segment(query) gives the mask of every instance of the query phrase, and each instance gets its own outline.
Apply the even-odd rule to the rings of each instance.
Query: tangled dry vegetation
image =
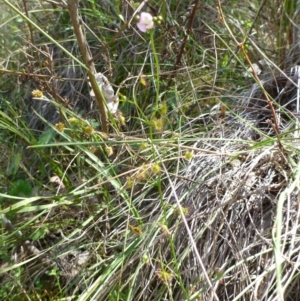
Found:
[[[31,275],[42,274],[41,265],[45,269],[56,267],[60,272],[60,283],[72,291],[72,295],[85,290],[98,300],[107,300],[110,287],[120,282],[124,286],[131,285],[132,300],[181,300],[187,298],[198,300],[276,300],[278,296],[276,271],[280,264],[282,269],[280,273],[285,300],[298,300],[299,279],[298,275],[299,263],[298,221],[299,211],[299,174],[298,130],[295,107],[298,93],[295,84],[298,76],[293,69],[288,78],[283,75],[265,80],[265,89],[273,99],[280,99],[280,106],[276,109],[280,135],[276,137],[271,123],[263,122],[272,117],[259,86],[255,85],[236,102],[238,109],[221,110],[218,106],[210,112],[192,120],[186,127],[193,127],[197,124],[215,125],[208,132],[199,135],[196,144],[185,147],[194,153],[193,159],[174,175],[167,178],[161,196],[155,191],[135,190],[131,204],[139,213],[139,217],[131,215],[129,223],[125,215],[129,207],[119,199],[119,207],[114,210],[110,209],[107,215],[95,205],[102,200],[86,199],[81,211],[70,212],[70,219],[76,214],[78,220],[87,220],[95,207],[98,211],[97,217],[93,215],[93,222],[83,231],[74,231],[67,239],[61,230],[48,234],[33,251],[34,246],[27,246],[27,254],[38,256],[39,264],[34,260],[27,268]],[[125,243],[129,255],[121,266],[112,267],[109,276],[100,275],[104,267],[100,259],[111,263],[112,258],[123,249]],[[68,213],[56,209],[49,217],[53,222],[68,218]],[[128,222],[134,235],[126,237],[126,243],[122,234]],[[94,287],[93,279],[103,280],[101,287]],[[74,246],[86,245],[81,250],[71,251]],[[41,251],[48,249],[46,258],[41,256]],[[138,252],[130,253],[130,248],[137,248]],[[115,228],[115,238],[109,232]],[[95,244],[95,241],[103,242],[108,239],[107,243]],[[91,248],[87,247],[88,241],[92,241]],[[93,281],[90,288],[86,281]],[[143,192],[142,198],[137,197]]]
[[[126,47],[116,43],[115,51],[120,53],[119,57],[102,53],[100,69],[106,67],[110,78],[115,78],[111,66],[125,62],[118,70],[127,76],[113,87],[122,92],[130,90],[130,100],[120,105],[128,119],[125,128],[112,123],[112,131],[101,136],[97,130],[99,114],[98,109],[89,95],[86,72],[55,46],[46,44],[37,50],[41,61],[24,62],[25,70],[19,77],[23,95],[21,107],[28,110],[26,125],[38,138],[23,139],[19,145],[33,147],[25,150],[20,165],[33,165],[22,170],[38,188],[35,195],[21,200],[8,197],[8,201],[17,200],[19,205],[10,212],[7,204],[1,208],[3,251],[0,260],[0,297],[16,300],[20,297],[32,300],[149,300],[235,300],[252,301],[299,300],[299,244],[298,239],[300,166],[299,161],[299,94],[300,72],[295,55],[282,65],[294,66],[284,72],[273,66],[249,89],[242,87],[243,92],[225,93],[227,77],[198,67],[208,56],[208,65],[213,66],[212,52],[196,48],[204,57],[190,56],[195,46],[194,41],[188,41],[180,59],[175,54],[182,50],[176,35],[179,31],[172,19],[169,24],[159,31],[157,51],[161,51],[161,86],[166,89],[167,100],[172,99],[175,108],[166,110],[168,128],[153,133],[149,130],[159,114],[159,110],[153,114],[156,83],[150,82],[157,74],[146,77],[143,73],[154,70],[151,49],[137,34],[124,30],[124,36],[131,41]],[[216,47],[206,20],[194,18],[193,38],[199,38],[204,48]],[[51,136],[52,147],[38,145],[42,135],[63,119],[69,121]],[[69,41],[70,31],[69,26],[62,35],[73,55],[81,57],[76,40]],[[43,102],[31,97],[32,89],[41,89],[51,101]],[[95,45],[104,44],[90,32],[90,46],[94,56],[98,53]],[[187,13],[181,15],[183,24],[191,18],[194,6],[190,5]],[[175,62],[186,57],[191,60],[178,71]],[[216,20],[219,12],[208,4],[200,11],[210,11]],[[118,32],[110,22],[106,29],[109,38]],[[56,181],[54,187],[49,184],[49,174],[57,171]],[[132,14],[133,8],[128,4],[126,11],[122,6],[124,16]],[[202,99],[211,101],[206,111],[201,105]],[[114,148],[114,154],[110,156],[103,146]],[[224,54],[231,46],[222,40],[228,49],[215,48]],[[110,2],[104,2],[105,9],[113,8]],[[49,14],[48,19],[54,23],[56,15]],[[19,129],[23,124],[8,120]],[[95,25],[95,32],[100,35],[103,30]],[[175,45],[177,49],[165,48],[164,44]],[[83,8],[88,11],[89,3],[83,1]],[[137,64],[126,63],[133,56]],[[7,72],[2,78],[3,82],[12,74]],[[68,15],[65,11],[58,15],[63,19]],[[35,145],[40,147],[36,153],[31,151]],[[182,90],[187,98],[179,98]],[[41,42],[36,35],[35,44]],[[73,128],[70,120],[77,122]],[[152,64],[143,63],[149,59]],[[7,157],[9,151],[3,148]]]
[[[184,218],[175,220],[164,238],[158,241],[159,248],[154,248],[151,257],[156,257],[159,249],[161,258],[170,271],[175,268],[170,259],[174,250],[180,267],[180,274],[186,287],[198,292],[203,291],[199,300],[278,300],[276,270],[281,265],[281,283],[284,293],[284,300],[298,300],[299,282],[299,175],[299,127],[295,107],[299,99],[297,85],[299,76],[297,66],[285,75],[264,79],[264,88],[270,96],[278,101],[277,118],[280,130],[279,145],[271,124],[265,121],[272,118],[260,86],[255,85],[236,103],[241,109],[223,113],[218,109],[192,121],[191,125],[198,122],[214,124],[213,129],[198,137],[198,141],[191,148],[195,155],[191,162],[173,178],[169,178],[169,187],[164,194],[165,202],[176,206],[180,204]],[[147,284],[151,274],[141,273],[141,289]],[[144,290],[143,300],[160,300],[153,297],[154,294]],[[177,280],[169,279],[173,290],[179,290]],[[185,296],[179,293],[172,295],[176,301]],[[174,249],[170,248],[169,236],[175,240]],[[278,257],[274,256],[274,248],[278,253]],[[150,212],[152,204],[148,206]]]

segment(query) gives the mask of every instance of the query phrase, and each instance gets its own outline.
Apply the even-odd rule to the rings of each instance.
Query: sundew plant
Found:
[[[174,0],[115,1],[107,0],[0,0],[1,15],[0,20],[0,151],[0,300],[80,300],[127,301],[196,300],[219,301],[256,300],[267,301],[300,300],[299,291],[299,151],[300,76],[299,61],[299,1],[281,0],[252,1]]]

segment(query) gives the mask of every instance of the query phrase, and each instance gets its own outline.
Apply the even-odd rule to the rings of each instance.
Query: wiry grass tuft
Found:
[[[141,2],[89,0],[75,1],[4,1],[2,5],[3,11],[0,21],[2,47],[0,51],[0,137],[1,141],[0,196],[0,299],[7,300],[238,300],[298,300],[299,248],[298,236],[299,196],[299,129],[298,6],[292,1],[267,1],[244,4],[234,1],[221,2],[207,1],[145,1]],[[119,101],[117,114],[108,112],[103,91],[92,83],[95,71],[106,75]],[[154,28],[145,33],[139,31],[136,24],[140,12],[147,12],[156,17]]]

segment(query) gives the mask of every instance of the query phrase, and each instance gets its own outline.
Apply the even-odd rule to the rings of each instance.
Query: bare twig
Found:
[[[95,77],[96,70],[92,57],[91,52],[84,34],[81,27],[79,15],[78,10],[78,4],[73,0],[68,0],[68,8],[70,15],[73,27],[74,32],[76,36],[79,47],[84,61],[88,69],[88,74],[91,85],[94,92],[95,96],[100,112],[102,124],[102,131],[106,133],[108,132],[108,125],[107,114],[105,104],[105,100],[99,87]]]
[[[274,124],[273,126],[274,130],[277,140],[279,148],[281,151],[283,157],[284,157],[283,152],[283,147],[280,141],[280,134],[277,117],[276,118],[276,113],[273,105],[258,76],[249,57],[246,52],[244,47],[245,41],[241,42],[238,42],[238,41],[231,30],[226,21],[223,13],[221,4],[220,0],[218,0],[218,9],[220,16],[221,19],[233,40],[240,49],[242,53],[250,67],[253,75],[256,81],[260,86],[262,88],[262,92],[270,109],[273,119]]]
[[[198,8],[198,6],[199,0],[195,0],[193,6],[193,8],[190,14],[189,19],[188,25],[186,31],[185,30],[185,35],[181,44],[180,51],[179,49],[179,53],[177,56],[176,62],[174,66],[174,70],[170,77],[168,85],[169,88],[170,84],[171,86],[172,80],[176,75],[180,67],[181,62],[182,58],[189,35],[192,29],[192,27],[196,12]]]
[[[34,77],[35,78],[48,79],[50,78],[63,81],[63,80],[74,81],[83,81],[83,79],[73,78],[61,77],[53,75],[54,76],[47,74],[40,74],[32,73],[24,71],[24,72],[12,70],[2,69],[0,69],[0,73],[4,73],[9,75],[18,76]]]
[[[186,30],[185,35],[181,44],[181,45],[175,66],[175,70],[176,69],[180,66],[181,61],[188,38],[191,31],[197,9],[198,9],[198,6],[199,0],[195,0],[193,6],[193,8],[190,15],[188,25]]]

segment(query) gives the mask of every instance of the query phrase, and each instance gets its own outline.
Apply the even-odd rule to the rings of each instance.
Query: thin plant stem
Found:
[[[152,49],[155,65],[155,83],[156,95],[156,99],[155,106],[157,110],[159,102],[160,78],[160,66],[158,56],[156,50],[154,36],[154,30],[150,30],[151,47]]]
[[[246,37],[244,41],[240,43],[236,38],[227,23],[224,16],[220,0],[218,0],[218,9],[221,19],[229,33],[232,38],[240,49],[242,53],[250,67],[253,75],[256,81],[260,86],[265,97],[267,103],[270,109],[273,119],[273,123],[270,122],[272,126],[276,136],[278,144],[278,146],[281,152],[282,156],[285,160],[286,161],[285,157],[283,153],[283,147],[280,140],[280,134],[277,117],[276,114],[274,107],[258,76],[254,68],[252,63],[247,54],[245,50],[244,45],[246,39]]]
[[[94,64],[89,46],[81,28],[78,10],[78,6],[76,4],[73,0],[68,0],[68,7],[73,27],[83,59],[86,64],[88,70],[88,74],[91,85],[94,92],[95,96],[99,109],[101,117],[102,126],[102,130],[104,133],[108,133],[108,125],[107,114],[105,104],[105,100],[100,89],[95,77],[96,70]]]

